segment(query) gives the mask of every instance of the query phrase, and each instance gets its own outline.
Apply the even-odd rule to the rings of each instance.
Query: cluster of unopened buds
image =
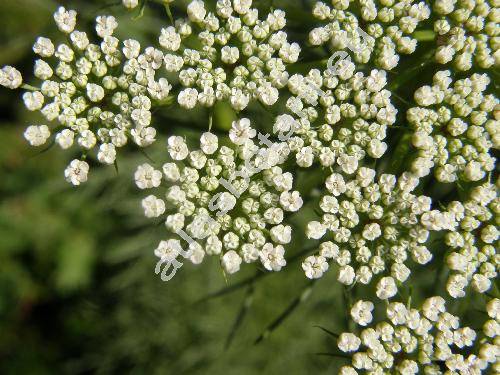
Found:
[[[351,317],[355,323],[363,328],[357,333],[346,332],[338,335],[337,345],[339,350],[351,356],[351,364],[341,368],[339,374],[344,375],[353,375],[361,373],[374,374],[392,373],[399,374],[442,374],[441,363],[447,370],[446,374],[479,374],[489,369],[494,373],[500,371],[498,361],[499,349],[496,343],[500,328],[499,322],[500,314],[500,299],[492,299],[486,306],[487,319],[480,332],[468,327],[462,327],[458,316],[452,314],[447,311],[445,301],[442,297],[434,296],[425,300],[420,308],[416,309],[399,302],[392,302],[386,305],[384,320],[372,325],[374,305],[370,302],[360,300],[353,305],[350,311]],[[465,355],[461,353],[470,350],[476,348],[471,354]]]
[[[339,267],[338,281],[345,285],[351,285],[355,283],[370,284],[374,278],[378,280],[375,294],[381,299],[387,299],[395,296],[398,290],[397,285],[405,282],[410,275],[410,269],[405,263],[410,260],[423,266],[432,260],[432,254],[425,245],[429,238],[429,230],[438,231],[446,229],[449,225],[445,217],[437,217],[431,209],[431,198],[424,196],[418,196],[411,194],[420,181],[407,172],[398,179],[393,175],[384,174],[375,182],[376,171],[362,166],[353,178],[346,181],[341,174],[335,173],[329,176],[325,183],[328,193],[322,196],[319,205],[323,214],[320,221],[312,221],[308,223],[306,231],[308,237],[322,240],[319,254],[308,257],[302,265],[308,278],[319,278],[328,267],[330,260]],[[375,275],[386,275],[379,278]]]
[[[328,24],[314,28],[309,35],[309,42],[313,45],[322,45],[328,43],[336,50],[344,50],[349,43],[355,46],[363,46],[358,53],[353,56],[356,63],[365,64],[371,61],[379,68],[390,70],[397,66],[399,59],[399,54],[410,54],[414,52],[418,42],[412,35],[420,23],[430,17],[430,7],[424,2],[414,2],[414,0],[396,1],[380,1],[366,0],[360,1],[346,0],[344,1],[332,1],[331,7],[323,2],[316,2],[312,11],[313,17]]]
[[[460,179],[467,181],[480,181],[495,168],[495,159],[492,155],[492,151],[500,147],[500,129],[499,116],[500,106],[495,95],[486,93],[490,80],[487,74],[474,74],[467,78],[456,81],[452,86],[451,71],[439,71],[434,75],[433,86],[424,86],[415,91],[415,102],[420,106],[409,109],[407,113],[407,118],[414,131],[412,138],[412,144],[418,151],[418,155],[412,163],[412,171],[420,177],[427,176],[433,168],[436,179],[441,182],[454,182]]]
[[[75,148],[81,156],[71,161],[63,175],[74,186],[87,181],[90,158],[104,164],[116,164],[118,149],[131,143],[140,149],[161,141],[165,157],[161,164],[147,163],[137,166],[134,177],[138,188],[149,192],[141,202],[146,217],[164,222],[167,234],[154,251],[161,261],[178,268],[181,256],[199,265],[206,255],[219,257],[224,274],[235,274],[243,264],[258,262],[265,271],[281,271],[287,264],[288,251],[295,242],[305,240],[314,248],[301,259],[306,278],[319,279],[331,268],[342,289],[366,288],[386,304],[386,319],[370,328],[340,335],[338,348],[352,356],[352,364],[342,368],[341,373],[474,374],[491,367],[495,371],[500,349],[497,342],[499,305],[495,283],[500,265],[498,250],[500,212],[499,183],[495,158],[500,142],[500,112],[493,69],[499,65],[499,1],[475,0],[439,0],[431,3],[411,0],[335,0],[315,3],[311,10],[314,21],[302,42],[292,41],[297,32],[288,33],[286,11],[272,8],[265,13],[250,0],[191,1],[185,6],[162,0],[170,19],[151,45],[142,46],[134,39],[119,40],[113,35],[118,23],[114,16],[97,16],[95,26],[96,42],[91,34],[76,30],[77,12],[60,7],[53,16],[58,29],[68,37],[61,44],[40,36],[35,43],[34,81],[27,85],[18,69],[7,65],[0,70],[0,86],[22,90],[26,109],[42,113],[42,122],[27,126],[24,136],[33,147],[56,142],[63,150]],[[419,310],[399,302],[414,274],[428,268],[447,271],[445,297],[454,299],[486,292],[488,321],[481,332],[459,327],[459,318],[445,311],[445,300],[437,295],[425,300]],[[164,107],[207,114],[207,131],[201,130],[194,146],[191,139],[176,133],[175,119],[167,137],[154,122],[154,109]],[[396,92],[394,80],[406,73],[397,66],[416,51],[436,66],[405,102]],[[364,327],[372,323],[373,302],[360,300],[350,307],[352,320]],[[216,105],[224,106],[235,120],[227,131],[212,121]],[[320,50],[341,60],[325,59],[304,69],[301,59],[304,54],[318,55]],[[123,0],[123,6],[132,12],[146,5],[142,0]],[[315,189],[302,188],[300,175],[317,182]],[[409,155],[395,154],[400,139]],[[454,194],[434,194],[431,185]],[[173,18],[170,7],[178,11],[185,17]]]
[[[500,5],[498,1],[476,0],[459,1],[455,0],[436,0],[433,7],[436,14],[434,25],[434,29],[439,39],[439,44],[435,54],[436,61],[442,64],[453,62],[453,67],[460,71],[470,70],[476,63],[478,67],[486,69],[494,67],[498,68],[500,64],[499,39]]]

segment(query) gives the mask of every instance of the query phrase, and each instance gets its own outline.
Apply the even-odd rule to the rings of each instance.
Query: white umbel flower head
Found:
[[[451,71],[439,71],[434,75],[432,87],[427,85],[420,88],[415,92],[415,100],[420,107],[410,108],[407,112],[407,119],[414,131],[412,138],[413,145],[417,151],[411,167],[412,172],[422,177],[428,175],[432,169],[438,181],[445,183],[451,183],[461,179],[470,182],[483,180],[489,172],[493,171],[495,164],[494,150],[500,147],[498,136],[498,117],[496,113],[498,108],[498,100],[495,95],[486,92],[490,79],[487,74],[473,74],[466,78],[453,81],[451,77]]]
[[[251,263],[258,261],[269,271],[280,271],[286,264],[284,246],[292,242],[292,226],[285,224],[285,213],[299,210],[302,205],[302,199],[298,191],[293,191],[293,173],[285,172],[279,165],[286,160],[286,143],[268,145],[264,142],[259,146],[254,140],[256,133],[247,119],[242,119],[235,128],[232,142],[222,145],[217,135],[207,132],[200,136],[200,150],[189,150],[183,137],[171,136],[168,140],[169,161],[162,166],[163,174],[147,163],[139,166],[134,176],[139,189],[152,189],[154,198],[165,194],[165,207],[170,208],[165,220],[166,228],[188,243],[193,255],[189,260],[200,263],[205,256],[221,254],[221,264],[227,274],[238,272],[242,262]],[[149,197],[144,201],[151,217],[164,216],[165,212],[158,211],[157,202]],[[159,188],[163,175],[168,186],[166,194]],[[322,262],[319,269],[325,271],[329,264]]]

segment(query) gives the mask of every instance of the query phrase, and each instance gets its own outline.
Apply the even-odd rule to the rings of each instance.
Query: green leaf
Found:
[[[59,256],[57,260],[57,267],[55,275],[55,282],[58,289],[65,292],[71,292],[89,284],[91,279],[91,272],[95,261],[94,244],[93,239],[83,232],[72,233],[70,232],[66,238],[59,252]]]
[[[323,327],[318,325],[314,325],[313,327],[321,329],[322,331],[333,337],[337,339],[339,336],[339,335]]]
[[[270,324],[268,326],[262,334],[255,340],[254,345],[258,344],[269,337],[271,333],[277,329],[300,305],[302,303],[308,299],[311,293],[316,280],[313,280],[301,293],[298,297],[296,297],[278,317]]]
[[[253,303],[254,297],[254,286],[252,282],[248,288],[244,299],[241,307],[238,313],[231,329],[225,343],[225,349],[227,350],[231,344],[233,340],[236,333],[242,324],[244,319]]]

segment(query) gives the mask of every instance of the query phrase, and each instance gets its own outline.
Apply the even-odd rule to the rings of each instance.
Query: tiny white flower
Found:
[[[38,37],[34,45],[33,46],[33,52],[45,58],[50,57],[54,54],[55,50],[55,49],[54,45],[50,39],[43,37]]]
[[[334,196],[338,196],[346,192],[346,185],[344,179],[342,175],[337,173],[334,173],[328,177],[326,181],[326,187]]]
[[[376,288],[376,293],[377,297],[383,300],[388,299],[395,296],[397,292],[397,287],[395,282],[393,278],[391,277],[384,277],[379,280],[379,281]]]
[[[54,14],[54,19],[60,31],[64,33],[69,34],[73,31],[76,25],[76,19],[77,15],[76,11],[72,10],[67,10],[63,7],[59,7],[57,11]]]
[[[201,23],[204,19],[207,13],[205,7],[204,2],[200,0],[193,0],[187,7],[187,11],[189,19],[194,22]]]
[[[344,173],[348,174],[352,174],[357,170],[358,166],[358,160],[356,157],[343,154],[337,160],[337,162],[341,168]]]
[[[257,89],[257,95],[260,101],[264,104],[270,106],[275,104],[279,97],[279,93],[278,89],[273,86],[270,82],[263,82]]]
[[[256,130],[251,127],[250,120],[246,118],[242,118],[241,120],[233,121],[232,126],[229,132],[229,137],[234,144],[241,145],[250,139],[255,137],[257,133]]]
[[[233,250],[229,250],[231,251],[226,252],[222,258],[222,265],[225,271],[226,272],[230,274],[236,273],[240,270],[240,266],[242,262],[242,258]]]
[[[156,136],[156,129],[151,126],[148,126],[137,129],[132,129],[131,131],[131,135],[133,139],[134,142],[138,145],[142,147],[146,147],[150,145],[155,142]]]
[[[196,89],[192,88],[186,88],[179,93],[178,98],[178,102],[180,106],[186,109],[192,109],[196,106],[198,97],[198,92]]]
[[[133,59],[138,57],[139,56],[141,47],[139,42],[135,40],[131,39],[128,39],[123,42],[123,47],[122,51],[126,58],[129,59]]]
[[[180,172],[178,166],[174,163],[165,163],[162,168],[166,179],[171,182],[175,182],[179,180],[180,178]]]
[[[99,85],[91,83],[89,83],[86,88],[88,98],[93,102],[99,102],[104,98],[105,92],[103,88]]]
[[[173,232],[177,232],[181,230],[184,226],[185,222],[185,218],[183,214],[179,213],[177,213],[172,215],[168,215],[165,221],[165,225],[167,229]]]
[[[154,255],[166,261],[171,261],[177,258],[183,251],[179,240],[174,239],[170,239],[167,241],[162,240],[154,251]]]
[[[79,159],[73,159],[64,172],[66,180],[76,186],[87,181],[88,174],[89,170],[89,166],[87,162],[78,160]]]
[[[348,265],[344,265],[346,266],[343,266],[339,269],[338,280],[341,283],[345,285],[352,285],[355,279],[355,273],[354,268]]]
[[[306,275],[310,279],[317,279],[321,277],[328,269],[328,264],[326,260],[323,256],[308,256],[301,265]]]
[[[216,152],[218,148],[218,138],[215,134],[208,132],[206,132],[201,135],[200,140],[200,147],[203,152],[208,155],[210,155]]]
[[[136,184],[140,189],[144,189],[156,187],[160,185],[162,177],[162,173],[159,171],[154,169],[151,165],[145,163],[137,167],[134,177]]]
[[[191,242],[189,245],[188,256],[187,258],[194,264],[196,265],[201,264],[204,258],[205,254],[205,252],[199,243],[195,242]]]
[[[56,134],[55,142],[62,148],[60,149],[67,149],[72,146],[74,142],[74,138],[75,134],[72,130],[68,129],[63,129],[62,131]]]
[[[342,333],[339,337],[337,343],[339,349],[344,352],[356,352],[361,344],[361,340],[355,335],[351,333]]]
[[[50,133],[49,129],[47,125],[40,125],[38,126],[34,125],[30,125],[24,133],[24,136],[29,143],[33,146],[40,146],[46,143],[47,139],[50,137]]]
[[[362,326],[368,325],[373,320],[372,312],[374,308],[374,304],[372,302],[360,300],[353,305],[350,311],[351,316],[356,323]]]
[[[161,30],[161,34],[159,38],[159,42],[162,47],[167,50],[172,51],[177,51],[180,47],[181,42],[181,38],[180,35],[176,32],[174,27],[170,26]]]
[[[165,211],[165,202],[161,199],[160,199],[153,195],[149,195],[149,196],[143,199],[141,204],[144,210],[144,213],[147,218],[154,218],[158,217],[164,213]]]
[[[16,89],[22,85],[23,81],[21,73],[15,68],[11,66],[4,66],[0,71],[0,85],[10,89]]]
[[[116,156],[116,150],[114,145],[110,143],[100,144],[98,155],[98,159],[101,163],[106,164],[112,164],[115,162]]]
[[[270,231],[271,238],[275,243],[282,244],[286,244],[290,243],[291,239],[291,227],[287,225],[283,225],[279,224],[279,225],[273,227]]]
[[[42,107],[44,103],[44,97],[42,93],[38,91],[33,91],[35,92],[27,92],[23,94],[23,100],[25,105],[27,109],[31,111],[40,110]]]
[[[381,141],[377,139],[373,139],[369,142],[367,151],[370,156],[377,159],[381,157],[386,151],[388,147],[386,143]]]
[[[175,160],[183,160],[188,156],[189,152],[189,150],[183,138],[179,136],[172,136],[168,138],[167,143],[167,149],[170,156]]]
[[[133,9],[137,7],[139,3],[139,0],[122,0],[122,3],[125,8],[129,9]]]
[[[93,148],[95,146],[97,139],[94,133],[87,129],[82,131],[81,130],[78,140],[78,144],[84,148],[89,150]]]
[[[288,192],[282,192],[280,196],[280,203],[282,207],[286,210],[291,212],[295,212],[299,210],[302,206],[303,205],[303,201],[298,191]]]
[[[364,238],[369,241],[372,241],[381,236],[382,232],[381,231],[380,225],[377,223],[366,224],[365,226],[362,233],[363,238]]]
[[[53,73],[53,72],[52,68],[44,61],[39,59],[35,61],[34,72],[35,77],[36,77],[42,80],[46,80],[52,77]],[[2,74],[0,71],[0,84],[2,84]]]
[[[98,16],[96,19],[96,31],[98,35],[102,38],[108,37],[111,36],[118,25],[117,21],[116,21],[115,17],[111,16]]]
[[[308,238],[313,239],[318,239],[322,238],[325,234],[327,229],[323,224],[317,221],[312,221],[307,224],[306,234]]]
[[[481,166],[481,164],[475,161],[471,161],[465,166],[464,173],[467,180],[472,181],[478,181],[485,177],[486,173],[485,172]]]
[[[272,271],[280,271],[282,267],[286,266],[286,261],[284,258],[284,250],[283,246],[279,245],[275,247],[270,243],[266,243],[263,247],[260,253],[260,258],[263,265],[267,270]]]
[[[426,299],[422,305],[422,311],[425,317],[435,323],[438,319],[440,314],[446,311],[445,301],[441,296],[430,297],[430,298]]]

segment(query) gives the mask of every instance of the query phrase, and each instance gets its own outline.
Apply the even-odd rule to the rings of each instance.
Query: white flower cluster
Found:
[[[412,36],[419,23],[429,18],[431,9],[423,1],[418,3],[413,0],[394,1],[356,0],[332,0],[332,7],[322,2],[317,2],[313,9],[313,16],[317,19],[328,24],[313,29],[309,35],[309,40],[312,45],[319,46],[328,42],[334,50],[344,50],[349,43],[358,51],[352,55],[356,63],[368,63],[372,58],[376,66],[388,70],[393,69],[399,63],[399,54],[411,54],[416,50],[417,40]],[[371,37],[367,38],[365,33]]]
[[[118,25],[113,16],[97,16],[95,31],[101,39],[100,45],[91,43],[86,33],[75,29],[77,15],[75,11],[60,7],[54,15],[59,30],[67,35],[70,42],[56,45],[48,38],[39,37],[33,47],[33,51],[40,57],[35,63],[34,74],[41,81],[40,88],[24,93],[23,98],[26,108],[31,111],[40,111],[48,122],[56,121],[63,127],[55,135],[55,142],[63,149],[68,149],[76,142],[84,153],[98,146],[97,160],[105,164],[114,164],[117,153],[116,149],[124,146],[130,137],[138,146],[144,147],[155,141],[156,131],[151,125],[151,102],[164,100],[168,96],[171,86],[165,78],[155,79],[155,72],[162,66],[163,56],[161,52],[149,46],[142,54],[139,42],[129,39],[122,43],[112,34]],[[51,135],[48,125],[32,125],[27,128],[24,136],[32,146],[42,146]],[[2,70],[1,84],[13,88],[19,85],[21,79],[7,67]],[[78,163],[86,168],[77,168],[84,178],[75,178],[74,167],[69,166],[65,173],[67,180],[75,184],[85,181],[88,165],[84,160]]]
[[[487,173],[494,170],[496,160],[491,154],[493,150],[500,147],[499,103],[495,95],[486,93],[490,78],[485,74],[474,74],[469,77],[452,82],[450,70],[435,73],[432,86],[423,86],[415,92],[415,101],[420,107],[410,108],[407,113],[407,118],[413,130],[412,141],[413,146],[418,150],[418,155],[412,163],[412,172],[421,177],[428,175],[433,167],[435,177],[441,182],[454,182],[458,179],[469,181],[478,181],[483,179]]]
[[[246,118],[234,122],[230,134],[231,146],[220,146],[218,137],[211,133],[203,133],[200,139],[200,150],[190,151],[183,138],[174,135],[168,139],[168,152],[173,161],[163,164],[163,173],[147,164],[139,166],[135,175],[136,185],[142,189],[158,188],[163,182],[167,188],[165,196],[151,195],[143,200],[144,213],[149,217],[165,217],[166,228],[189,242],[189,259],[196,264],[202,261],[205,254],[221,256],[222,265],[227,273],[238,272],[241,262],[250,263],[259,260],[268,271],[279,271],[286,263],[283,246],[291,242],[292,229],[286,222],[286,213],[298,211],[302,205],[302,199],[297,191],[293,191],[293,178],[291,173],[283,171],[279,166],[287,157],[287,144],[273,144],[269,147],[263,146],[256,138],[256,133]],[[162,257],[180,247],[180,239],[170,239],[161,243],[156,252],[157,256]]]
[[[465,297],[466,293],[465,289],[471,284],[473,289],[481,294],[488,291],[497,277],[500,266],[500,256],[497,252],[500,233],[497,226],[500,221],[500,200],[497,187],[488,183],[475,187],[470,194],[470,200],[463,203],[457,201],[451,202],[448,206],[448,212],[456,218],[453,226],[453,230],[446,234],[446,243],[453,251],[449,253],[446,259],[446,264],[452,272],[448,279],[447,290],[450,295],[455,298]]]
[[[285,11],[272,8],[263,15],[247,0],[189,0],[185,16],[160,29],[156,46],[142,47],[134,38],[120,42],[113,34],[118,25],[114,16],[98,16],[94,30],[100,41],[92,43],[87,33],[76,30],[77,12],[60,7],[53,16],[57,27],[68,38],[59,44],[40,36],[32,48],[38,56],[33,72],[41,84],[27,85],[18,69],[7,65],[0,70],[0,86],[25,90],[23,101],[28,110],[41,112],[46,120],[27,127],[24,136],[32,146],[43,146],[51,137],[63,150],[78,146],[82,158],[72,160],[64,172],[65,179],[76,186],[86,182],[90,167],[86,157],[93,156],[102,164],[116,164],[117,150],[131,141],[142,148],[154,143],[157,136],[153,121],[153,109],[172,104],[180,116],[197,107],[210,108],[218,104],[217,113],[237,117],[226,136],[207,132],[199,135],[199,148],[174,132],[167,140],[168,158],[161,167],[146,163],[138,166],[133,177],[138,188],[149,192],[141,202],[145,217],[163,221],[168,232],[155,250],[159,268],[168,262],[160,277],[168,281],[180,266],[179,256],[199,265],[209,255],[217,256],[226,275],[238,272],[243,263],[257,263],[270,272],[286,267],[285,248],[307,236],[315,251],[304,259],[301,267],[308,279],[319,279],[332,267],[342,290],[362,290],[364,298],[348,306],[347,318],[364,328],[338,336],[338,348],[353,360],[340,370],[340,374],[461,374],[500,373],[499,357],[500,305],[495,284],[499,270],[500,182],[495,164],[500,142],[500,105],[495,94],[494,68],[499,66],[499,0],[331,0],[331,6],[318,1],[311,12],[321,25],[310,32],[306,46],[289,42]],[[484,294],[487,319],[480,330],[460,326],[459,318],[446,311],[444,298],[436,296],[427,299],[419,310],[398,301],[402,294],[413,295],[405,286],[419,280],[417,271],[435,260],[447,274],[446,292],[455,300],[472,292]],[[411,54],[433,31],[416,29],[435,26],[436,44],[424,43],[418,49],[419,60],[432,55],[449,70],[434,72],[432,85],[420,87],[413,94],[416,105],[396,108],[392,102],[394,97],[407,104],[406,76],[402,65],[396,70],[401,54]],[[324,69],[319,61],[297,64],[300,53],[318,59],[318,47],[335,52]],[[123,7],[132,12],[143,12],[146,1],[121,0]],[[275,120],[252,125],[263,109],[251,104],[260,102]],[[449,184],[441,195],[421,191],[436,181]],[[318,177],[322,179],[304,204],[302,195]],[[410,77],[435,67],[419,62]],[[171,0],[158,0],[172,20]],[[274,143],[256,130],[272,128]],[[386,309],[382,323],[376,316],[382,299]],[[292,234],[292,222],[305,224]],[[208,114],[212,109],[194,112],[193,116]],[[472,73],[452,76],[452,71],[468,71]],[[407,156],[400,152],[406,145],[411,142]],[[332,68],[332,57],[342,56]]]
[[[380,158],[388,147],[384,141],[388,127],[395,122],[397,111],[391,102],[391,93],[385,87],[387,83],[385,70],[372,70],[368,76],[360,72],[355,73],[354,63],[346,62],[346,67],[339,76],[332,76],[328,69],[322,73],[316,69],[311,70],[306,77],[298,74],[291,76],[287,86],[294,95],[287,100],[287,109],[299,119],[287,114],[278,116],[273,127],[274,133],[285,134],[291,131],[293,135],[288,142],[290,148],[295,155],[297,164],[301,167],[310,167],[316,159],[324,168],[338,164],[344,173],[351,174],[355,173],[359,165],[367,155],[373,158]]]
[[[479,374],[490,367],[494,374],[498,372],[498,358],[500,354],[500,346],[494,341],[500,329],[498,321],[500,314],[500,301],[496,299],[490,301],[487,306],[488,314],[492,319],[486,322],[484,330],[488,340],[482,341],[478,354],[460,354],[472,349],[477,337],[477,332],[468,327],[460,327],[460,318],[446,311],[445,301],[442,297],[436,296],[425,300],[420,309],[411,308],[400,302],[388,303],[385,313],[385,320],[370,327],[362,329],[359,334],[344,332],[338,338],[337,346],[343,352],[352,355],[351,364],[341,368],[339,374],[344,375],[369,374],[469,374]],[[351,311],[353,318],[360,316],[369,317],[369,319],[363,318],[359,324],[365,327],[371,320],[371,311],[374,306],[360,301],[354,305]]]
[[[433,10],[438,17],[434,24],[434,30],[437,34],[438,47],[435,54],[435,58],[438,63],[445,64],[453,62],[453,67],[460,71],[465,71],[473,68],[473,62],[481,68],[486,69],[500,66],[499,36],[500,4],[495,0],[436,0],[433,6]]]
[[[376,283],[376,296],[381,299],[389,299],[396,295],[399,284],[404,283],[410,275],[411,271],[408,265],[410,258],[415,263],[423,265],[431,261],[432,255],[426,245],[430,231],[438,231],[449,228],[451,219],[446,215],[438,211],[430,210],[431,198],[424,196],[418,196],[411,193],[417,186],[419,179],[406,172],[398,180],[394,175],[384,174],[375,181],[376,171],[362,166],[353,178],[346,181],[340,173],[332,173],[326,180],[327,194],[322,196],[319,204],[322,214],[320,221],[310,221],[305,232],[310,239],[322,239],[319,254],[306,258],[302,266],[308,278],[319,278],[328,267],[328,262],[332,261],[339,267],[338,281],[346,285]]]
[[[209,11],[202,0],[194,0],[187,6],[188,20],[177,20],[174,27],[163,28],[158,42],[166,52],[165,65],[167,71],[178,72],[178,78],[184,88],[178,93],[178,103],[183,107],[189,109],[199,104],[206,107],[212,107],[216,101],[228,100],[233,108],[238,111],[244,110],[253,98],[268,106],[275,104],[279,97],[279,90],[285,86],[288,80],[287,65],[297,61],[300,53],[299,44],[287,42],[287,33],[282,30],[286,24],[285,11],[275,10],[268,14],[265,20],[259,20],[258,9],[252,8],[252,0],[218,0],[215,13]],[[188,48],[194,36],[200,48]]]

